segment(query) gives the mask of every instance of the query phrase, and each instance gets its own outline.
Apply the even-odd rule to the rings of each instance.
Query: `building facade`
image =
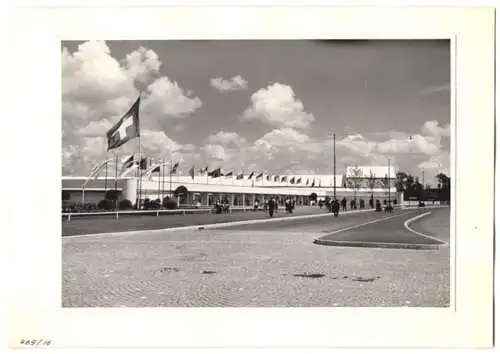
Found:
[[[345,173],[340,175],[292,175],[282,176],[264,175],[258,179],[245,176],[239,179],[235,176],[212,178],[208,175],[198,176],[153,176],[146,178],[125,177],[116,179],[112,177],[99,177],[87,182],[87,177],[62,177],[62,188],[69,197],[68,202],[97,203],[103,199],[106,191],[116,189],[120,199],[127,199],[134,203],[139,199],[162,200],[167,196],[172,196],[176,198],[179,205],[213,206],[217,200],[228,200],[231,206],[252,206],[257,202],[261,203],[272,197],[277,198],[281,204],[287,199],[294,199],[297,205],[308,205],[311,201],[310,196],[315,193],[318,201],[336,195],[337,199],[345,198],[349,201],[354,199],[358,204],[361,199],[368,205],[368,200],[372,197],[381,201],[391,200],[400,203],[402,196],[395,190],[395,171],[386,167],[348,167]],[[181,197],[174,196],[176,189],[181,186],[187,189],[187,193]]]

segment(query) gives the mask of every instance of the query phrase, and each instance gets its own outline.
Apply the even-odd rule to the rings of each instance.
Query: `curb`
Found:
[[[404,249],[427,250],[436,250],[440,249],[442,245],[438,244],[420,244],[398,243],[369,242],[365,241],[335,241],[315,239],[313,242],[315,244],[328,246],[347,247],[355,247],[374,248],[397,249]]]
[[[184,226],[169,228],[149,230],[140,230],[132,231],[114,232],[90,234],[62,236],[63,240],[67,239],[89,237],[118,236],[126,236],[150,234],[180,231],[203,230],[241,225],[246,225],[270,222],[292,220],[314,218],[324,217],[329,216],[333,217],[333,213],[326,212],[321,214],[304,215],[296,216],[272,218],[251,220],[237,221],[219,223],[194,225]],[[366,209],[364,210],[347,211],[339,215],[339,217],[346,214],[364,213],[372,211],[372,209]]]

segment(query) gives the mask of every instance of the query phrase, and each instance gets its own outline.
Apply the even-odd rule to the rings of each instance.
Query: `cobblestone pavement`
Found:
[[[238,307],[351,306],[449,306],[449,271],[449,247],[438,250],[412,250],[336,247],[316,245],[311,242],[319,234],[302,229],[296,232],[281,227],[277,230],[222,229],[168,232],[164,234],[128,236],[63,239],[63,284],[62,303],[64,307],[205,307],[234,306]],[[359,222],[354,218],[340,218],[345,225],[351,220]],[[441,225],[449,225],[449,218],[441,218]],[[328,217],[327,222],[340,222]]]

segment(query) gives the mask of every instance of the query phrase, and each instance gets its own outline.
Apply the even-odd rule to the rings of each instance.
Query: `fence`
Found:
[[[72,212],[63,212],[61,217],[69,222],[73,218],[99,217],[114,216],[118,219],[121,216],[130,216],[147,215],[151,216],[170,215],[202,214],[209,214],[216,213],[216,209],[212,207],[203,207],[199,208],[188,208],[168,210],[169,209],[145,210],[133,210],[111,211],[80,212],[70,213]],[[255,208],[253,207],[246,207],[236,206],[229,209],[229,213],[236,212],[263,211],[266,209],[262,207]],[[285,210],[285,206],[279,206],[278,210]],[[305,208],[309,206],[299,206],[295,208]]]
[[[448,203],[447,202],[433,201],[424,201],[422,202],[426,205],[424,206],[437,206],[448,205]],[[415,200],[412,200],[408,201],[404,201],[402,205],[402,207],[418,207],[419,205],[419,201]]]

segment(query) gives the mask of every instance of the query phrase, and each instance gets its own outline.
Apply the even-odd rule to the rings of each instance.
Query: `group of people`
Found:
[[[319,203],[321,209],[323,204],[327,207],[328,211],[334,213],[338,217],[341,207],[343,212],[347,211],[347,200],[345,197],[339,202],[336,198],[332,199],[328,199]],[[382,206],[380,200],[376,199],[375,204],[373,199],[370,199],[369,203],[371,208],[375,208],[376,211],[382,211]],[[384,211],[387,213],[392,213],[394,209],[390,201],[384,206]],[[351,204],[351,209],[355,209]]]
[[[272,217],[276,214],[279,208],[279,203],[277,199],[273,197],[268,200],[264,202],[264,211],[268,212],[269,216]],[[284,202],[285,206],[285,210],[289,213],[292,213],[295,208],[296,201],[292,199],[286,199]],[[258,207],[258,202],[256,202],[255,207],[256,210]]]
[[[229,213],[230,211],[230,205],[228,200],[226,199],[222,200],[217,200],[215,203],[216,214],[217,213]]]

